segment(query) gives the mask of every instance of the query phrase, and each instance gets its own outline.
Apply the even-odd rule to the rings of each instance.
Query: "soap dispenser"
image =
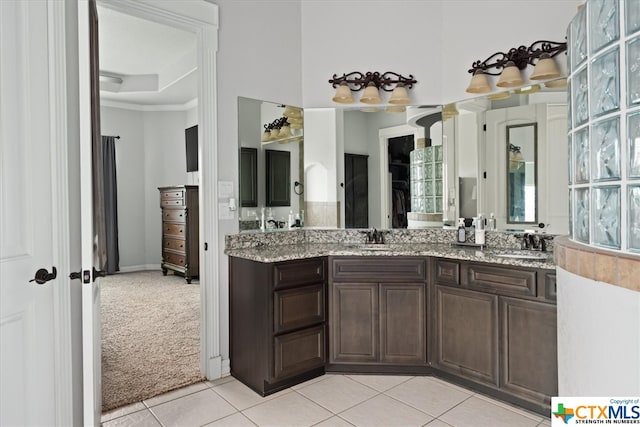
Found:
[[[485,243],[485,220],[482,213],[479,213],[477,219],[476,217],[475,232],[475,243],[479,245],[484,245]]]
[[[463,244],[466,240],[466,231],[463,217],[458,219],[457,241],[458,242]]]

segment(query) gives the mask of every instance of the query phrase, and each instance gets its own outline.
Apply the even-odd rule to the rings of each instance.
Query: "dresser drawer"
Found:
[[[186,249],[184,240],[176,239],[165,238],[164,241],[164,249],[169,249],[177,251],[184,253]]]
[[[315,368],[322,367],[325,363],[325,341],[324,324],[314,327],[295,332],[274,337],[273,347],[274,353],[274,380],[277,380],[306,372]]]
[[[160,195],[161,201],[169,200],[174,199],[184,199],[184,190],[161,190]]]
[[[166,223],[164,224],[163,225],[163,234],[165,235],[180,236],[180,237],[184,236],[185,232],[185,224]]]
[[[184,199],[180,198],[182,199],[173,199],[161,200],[161,207],[179,207],[184,206]]]
[[[186,217],[186,213],[184,209],[163,209],[162,214],[163,220],[167,221],[184,222]]]
[[[185,259],[186,259],[184,255],[181,255],[168,252],[163,250],[163,259],[164,263],[172,264],[180,267],[184,268],[186,263]]]
[[[348,258],[332,258],[331,265],[332,276],[334,280],[363,281],[386,282],[390,281],[411,280],[424,281],[426,277],[426,259],[410,258],[382,257],[352,257]]]
[[[324,260],[319,258],[314,258],[310,259],[298,260],[294,262],[277,263],[274,268],[274,287],[275,289],[313,283],[323,282],[325,278]]]
[[[277,334],[285,331],[312,325],[324,321],[325,317],[324,300],[324,284],[318,284],[316,285],[306,286],[295,288],[282,290],[274,292],[274,332]]]
[[[536,272],[523,270],[512,269],[505,267],[498,267],[475,265],[466,265],[466,283],[469,288],[505,295],[516,296],[531,296],[535,297],[537,292],[536,277]]]
[[[458,285],[460,282],[460,264],[457,262],[446,261],[438,259],[435,264],[436,264],[435,270],[436,279],[437,284],[447,284]]]

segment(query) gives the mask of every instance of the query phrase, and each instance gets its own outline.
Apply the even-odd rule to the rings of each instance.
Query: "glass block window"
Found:
[[[568,134],[570,231],[571,238],[582,243],[615,251],[640,253],[640,34],[640,0],[587,0],[571,22],[567,34],[567,42],[570,50],[569,71],[569,107],[571,114]]]

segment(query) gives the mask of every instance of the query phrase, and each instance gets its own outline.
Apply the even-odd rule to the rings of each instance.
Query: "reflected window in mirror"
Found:
[[[506,126],[507,136],[507,223],[513,224],[518,223],[537,223],[537,123]]]

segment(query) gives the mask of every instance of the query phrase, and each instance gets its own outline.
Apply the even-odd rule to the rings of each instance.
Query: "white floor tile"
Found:
[[[212,390],[218,394],[237,409],[241,411],[258,404],[263,403],[284,394],[292,392],[292,389],[286,389],[277,393],[264,397],[261,396],[239,381],[231,381],[212,388]]]
[[[349,375],[349,378],[353,379],[353,380],[372,388],[378,391],[383,392],[392,388],[396,386],[413,378],[412,376],[405,376],[383,375]]]
[[[205,381],[206,384],[210,387],[215,387],[229,382],[236,381],[237,381],[237,379],[230,375],[211,381]]]
[[[151,410],[164,427],[177,426],[183,427],[196,426],[201,426],[237,412],[235,408],[228,403],[211,389],[207,389],[152,407]]]
[[[460,391],[460,389],[450,387],[442,383],[435,381],[430,377],[416,377],[385,392],[388,395],[421,411],[429,414],[436,418],[458,404],[469,398],[471,394]]]
[[[305,396],[311,400],[336,414],[341,412],[366,400],[378,394],[376,391],[345,376],[333,376],[323,381],[315,383],[297,390],[297,392]]]
[[[551,427],[551,421],[547,419],[545,419],[537,426],[540,427]]]
[[[101,422],[105,422],[125,415],[143,410],[148,408],[141,402],[138,402],[131,404],[103,413],[101,417]]]
[[[256,425],[252,422],[244,415],[239,412],[205,425],[208,427],[256,427]]]
[[[149,410],[145,408],[144,410],[128,414],[118,418],[112,419],[111,421],[103,422],[101,426],[106,427],[161,427],[161,425]]]
[[[326,375],[319,376],[304,382],[291,387],[293,390],[297,390],[308,385],[321,381],[322,381],[335,376],[336,375],[324,374]]]
[[[384,427],[401,426],[405,427],[414,426],[421,426],[432,420],[432,417],[411,407],[389,397],[384,395],[379,395],[341,413],[340,416],[355,426],[370,427]]]
[[[353,425],[344,420],[338,416],[335,416],[313,426],[316,427],[353,427]]]
[[[536,413],[531,412],[527,410],[492,398],[481,394],[475,394],[475,397],[482,399],[499,406],[535,420],[539,422],[543,421],[544,417]]]
[[[289,426],[301,427],[306,426],[311,426],[331,417],[333,414],[325,409],[314,403],[296,392],[291,392],[250,408],[242,413],[256,424],[263,427],[270,426],[284,427]]]
[[[439,417],[443,421],[456,427],[536,427],[539,421],[510,410],[502,406],[494,404],[486,400],[473,396]]]
[[[438,419],[435,419],[433,420],[424,427],[452,427],[452,426]]]
[[[204,382],[200,382],[185,387],[168,392],[163,394],[143,401],[144,404],[149,408],[184,396],[204,390],[208,388],[208,385]]]

